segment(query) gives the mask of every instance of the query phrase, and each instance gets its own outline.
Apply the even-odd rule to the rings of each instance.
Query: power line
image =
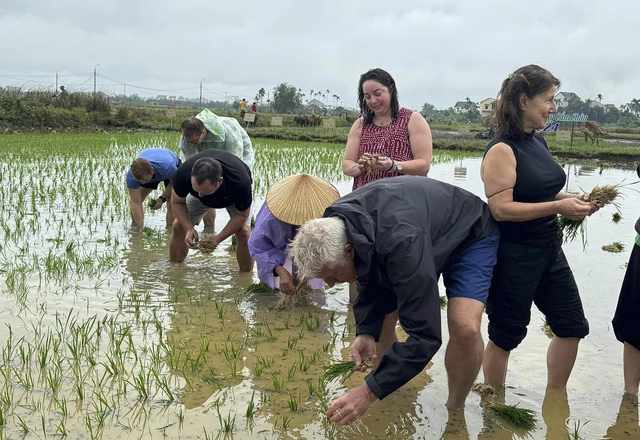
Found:
[[[199,85],[195,85],[190,87],[173,89],[162,89],[142,86],[128,83],[109,77],[97,72],[77,73],[67,73],[61,74],[56,72],[56,75],[52,74],[0,74],[0,78],[3,78],[35,85],[37,84],[56,87],[53,78],[57,76],[57,81],[68,89],[75,87],[81,88],[85,87],[96,77],[113,82],[110,84],[98,84],[99,88],[121,86],[125,87],[153,92],[168,93],[191,92],[195,92],[199,89]],[[243,96],[226,92],[217,92],[209,89],[203,86],[202,89],[208,93],[224,100],[230,97],[242,98]],[[81,82],[65,81],[64,77],[79,77],[83,79]],[[52,81],[41,81],[45,78],[52,78]]]

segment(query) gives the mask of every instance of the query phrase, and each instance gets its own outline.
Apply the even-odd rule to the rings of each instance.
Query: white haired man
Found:
[[[290,253],[302,278],[320,277],[331,286],[339,282],[358,282],[358,297],[353,307],[356,320],[356,337],[350,349],[350,358],[356,362],[355,370],[366,371],[369,366],[362,359],[377,358],[375,341],[381,337],[386,316],[397,310],[400,322],[409,338],[403,343],[395,342],[382,356],[376,369],[366,377],[363,385],[351,390],[333,402],[326,413],[329,420],[342,425],[349,424],[364,414],[374,401],[386,397],[422,371],[441,346],[441,324],[438,279],[442,273],[449,299],[447,311],[450,337],[445,356],[445,364],[448,375],[449,396],[446,405],[451,410],[461,409],[481,367],[483,356],[483,343],[480,331],[481,318],[489,288],[499,240],[499,233],[488,207],[480,198],[458,187],[431,179],[415,176],[401,176],[372,182],[333,203],[325,212],[323,218],[312,220],[302,225],[290,246]]]

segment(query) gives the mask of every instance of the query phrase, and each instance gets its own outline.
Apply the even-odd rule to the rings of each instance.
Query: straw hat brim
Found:
[[[312,219],[321,217],[327,207],[340,197],[338,190],[331,184],[320,178],[307,174],[297,174],[283,178],[270,187],[266,196],[266,203],[271,214],[279,220],[289,224],[299,226]]]

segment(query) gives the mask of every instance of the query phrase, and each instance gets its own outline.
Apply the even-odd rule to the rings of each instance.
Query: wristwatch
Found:
[[[403,164],[400,162],[395,162],[395,171],[400,172],[403,170]]]

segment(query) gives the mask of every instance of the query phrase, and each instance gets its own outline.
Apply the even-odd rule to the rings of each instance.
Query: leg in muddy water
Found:
[[[484,355],[483,370],[484,380],[485,384],[493,386],[496,390],[501,389],[505,386],[508,363],[510,353],[497,346],[491,341],[489,341]]]
[[[216,209],[212,209],[204,216],[203,220],[205,229],[205,232],[213,232],[213,231],[215,227]]]
[[[398,314],[397,310],[393,312],[386,315],[383,325],[379,340],[376,344],[376,352],[378,361],[395,342],[398,342],[396,330],[398,319]]]
[[[570,375],[576,359],[580,338],[562,338],[554,336],[549,346],[547,354],[548,386],[562,388],[566,387]]]
[[[481,321],[484,304],[480,301],[469,298],[454,297],[449,299],[447,309],[447,314],[450,339],[446,349],[445,362],[448,378],[449,397],[446,403],[447,408],[451,410],[458,410],[464,408],[466,398],[475,381],[483,361],[484,347],[480,330]]]
[[[356,300],[358,295],[356,282],[350,282],[349,285],[349,301],[352,305]]]
[[[170,246],[169,250],[170,254],[170,261],[180,263],[184,261],[189,251],[189,249],[185,241],[186,232],[182,226],[176,218],[173,223],[172,228],[172,232],[170,242]]]
[[[250,226],[244,225],[239,231],[235,233],[237,245],[236,250],[236,257],[239,267],[240,272],[248,272],[252,271],[253,267],[254,259],[251,257],[248,246],[248,242],[251,231]]]
[[[171,228],[175,219],[171,202],[171,198],[169,195],[169,197],[166,203],[165,202],[166,208],[166,226],[167,228]]]
[[[624,349],[623,360],[625,392],[634,395],[638,394],[640,382],[640,351],[630,344],[626,342],[624,344]]]
[[[570,410],[568,402],[567,393],[565,388],[561,388],[547,387],[542,407],[542,416],[547,429],[546,434],[546,438],[551,439],[555,439],[568,438],[569,434],[566,423],[567,418],[570,416]]]

